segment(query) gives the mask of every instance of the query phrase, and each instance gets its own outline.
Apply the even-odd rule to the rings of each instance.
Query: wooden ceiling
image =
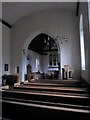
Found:
[[[33,39],[30,44],[29,43],[28,49],[43,55],[46,55],[47,52],[53,51],[57,51],[58,50],[56,45],[54,39],[47,35],[47,34],[42,33],[40,34]]]

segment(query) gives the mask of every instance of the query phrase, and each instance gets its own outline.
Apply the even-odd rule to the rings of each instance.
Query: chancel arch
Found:
[[[27,67],[26,67],[28,63],[33,65],[31,65],[32,67],[32,72],[35,72],[40,71],[41,73],[45,73],[49,70],[53,70],[58,71],[58,77],[60,80],[61,72],[60,74],[61,66],[60,52],[60,48],[59,41],[55,39],[55,38],[51,33],[44,31],[38,31],[29,36],[25,43],[23,48],[22,51],[22,80],[25,80],[25,75],[27,72]],[[35,53],[34,59],[28,52],[28,50],[33,52],[34,55]],[[54,57],[50,59],[53,59],[53,61],[52,61],[49,59],[51,55],[52,56]],[[47,67],[48,68],[44,69],[45,64],[46,64],[48,65],[47,66]],[[45,60],[46,58],[49,58],[46,61],[48,62],[46,63],[45,63],[45,61],[42,60]],[[42,59],[41,61],[43,62],[44,62],[44,63],[42,63],[40,61],[40,59]],[[41,40],[38,41],[39,37]],[[33,44],[34,46],[34,52],[33,49]],[[37,43],[40,42],[40,44]],[[38,65],[38,66],[36,65],[37,63]],[[42,64],[44,64],[44,65],[40,65]],[[47,56],[49,57],[46,57]]]

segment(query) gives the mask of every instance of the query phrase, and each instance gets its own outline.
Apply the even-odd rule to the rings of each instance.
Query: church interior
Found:
[[[39,119],[56,118],[63,119],[75,119],[88,120],[90,113],[90,106],[89,102],[90,96],[90,73],[89,75],[90,67],[90,55],[89,57],[90,49],[90,1],[86,1],[82,2],[78,0],[74,2],[13,2],[0,2],[0,48],[0,110],[0,116],[1,120],[18,120]]]

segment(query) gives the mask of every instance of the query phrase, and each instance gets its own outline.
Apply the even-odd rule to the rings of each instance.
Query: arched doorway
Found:
[[[34,33],[30,36],[29,37],[26,41],[23,48],[22,53],[22,80],[25,80],[25,75],[27,72],[27,66],[26,68],[27,64],[27,59],[31,60],[30,59],[30,55],[29,57],[28,50],[29,48],[31,43],[33,43],[34,39],[41,35],[45,35],[50,37],[49,38],[53,40],[57,47],[57,55],[58,59],[57,57],[58,64],[57,62],[59,74],[58,73],[59,78],[58,76],[59,80],[61,78],[61,74],[60,69],[61,71],[61,67],[60,60],[61,62],[60,55],[60,46],[58,40],[55,40],[54,36],[51,34],[47,32],[43,32],[39,31]],[[39,64],[39,62],[38,58],[39,58],[37,55],[36,60],[33,61],[37,61],[35,62]],[[36,67],[38,69],[34,69],[35,71],[35,72],[39,70],[41,71],[40,68],[37,67],[37,64]],[[49,54],[49,58],[50,56],[52,54]],[[45,42],[45,40],[42,41]],[[35,44],[37,44],[36,42]],[[44,72],[43,70],[42,72]]]

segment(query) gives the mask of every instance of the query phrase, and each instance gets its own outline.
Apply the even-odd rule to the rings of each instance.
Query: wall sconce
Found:
[[[60,40],[60,43],[63,44],[63,43],[68,41],[68,39],[66,35],[62,36],[57,35],[55,38],[55,40]]]

